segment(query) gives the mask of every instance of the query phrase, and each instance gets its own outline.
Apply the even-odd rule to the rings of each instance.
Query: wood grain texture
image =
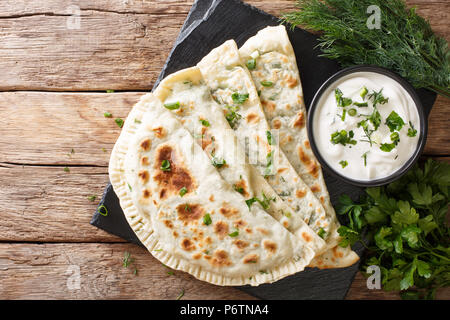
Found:
[[[255,299],[241,291],[231,287],[219,287],[198,280],[184,272],[174,271],[174,276],[167,273],[172,270],[164,266],[154,258],[144,249],[131,244],[9,244],[0,243],[0,299],[156,299],[176,299],[183,289],[184,293],[183,299]],[[127,268],[123,267],[124,252],[129,252],[134,260]],[[79,290],[77,286],[76,277],[79,270]],[[136,267],[137,275],[133,274]]]
[[[175,276],[167,276],[167,270],[145,250],[106,233],[88,224],[97,205],[86,198],[91,195],[100,196],[108,180],[107,169],[109,154],[120,132],[113,118],[125,118],[132,106],[143,93],[134,91],[151,89],[170,51],[193,0],[48,0],[44,1],[2,0],[0,4],[0,71],[0,91],[22,91],[18,92],[0,92],[0,115],[2,122],[0,135],[0,299],[175,299],[183,288],[187,299],[247,299],[252,298],[236,289],[213,286],[199,281],[184,273],[175,272]],[[440,156],[441,160],[450,162],[450,132],[448,128],[450,100],[438,97],[429,121],[430,129],[425,154]],[[434,30],[450,41],[450,2],[445,0],[407,0],[408,5],[418,5],[418,13],[429,19]],[[362,275],[358,274],[348,294],[348,299],[398,299],[398,294],[368,290]],[[293,10],[293,0],[252,0],[247,2],[274,15]],[[68,290],[69,265],[79,266],[81,273],[80,289]],[[121,265],[124,251],[129,251],[136,260],[138,277]],[[73,21],[76,8],[80,10],[80,29],[67,28]],[[122,93],[82,93],[78,91],[104,91],[108,89],[127,91]],[[437,297],[450,299],[450,294],[447,289]],[[110,119],[102,116],[106,110],[114,115]],[[63,171],[67,165],[71,172]]]
[[[104,0],[92,2],[87,0],[77,1],[75,9],[80,11],[73,11],[73,0],[32,1],[19,1],[7,0],[0,3],[0,54],[0,70],[9,70],[0,74],[0,90],[88,91],[113,89],[122,90],[150,90],[160,71],[193,1]],[[420,5],[419,13],[430,19],[433,28],[441,35],[449,39],[448,21],[450,20],[450,3],[446,1],[415,0],[406,2],[411,5]],[[276,15],[294,9],[294,1],[279,1],[255,0],[247,2]],[[79,29],[73,29],[79,16]]]

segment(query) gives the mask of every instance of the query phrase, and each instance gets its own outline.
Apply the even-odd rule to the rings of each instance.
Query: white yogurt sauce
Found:
[[[417,108],[411,96],[399,83],[387,76],[372,72],[358,72],[343,77],[329,87],[322,95],[317,105],[313,120],[314,138],[317,147],[320,153],[329,166],[341,174],[354,180],[365,181],[379,179],[389,176],[398,170],[413,156],[418,144],[420,133],[420,120]],[[374,112],[373,100],[368,97],[374,91],[378,92],[382,89],[383,97],[390,99],[384,104],[378,104],[376,108],[381,116],[381,123],[378,129],[371,134],[372,146],[367,141],[367,136],[362,127],[357,124],[365,119]],[[380,147],[384,144],[393,144],[390,128],[386,124],[386,120],[393,110],[402,118],[404,124],[402,129],[393,131],[398,133],[400,140],[390,152],[381,151]],[[331,140],[332,134],[340,130],[353,131],[356,144],[333,144]],[[350,98],[354,102],[367,102],[369,107],[359,107],[352,105],[344,108],[337,105],[335,94],[336,87],[341,90],[344,98]],[[408,131],[411,127],[410,121],[417,133],[414,137],[408,136]],[[365,87],[369,90],[364,99],[360,96],[361,90]],[[349,116],[349,109],[356,109],[356,116]],[[368,130],[374,130],[374,125],[368,120]],[[344,121],[342,119],[343,109],[347,109]]]

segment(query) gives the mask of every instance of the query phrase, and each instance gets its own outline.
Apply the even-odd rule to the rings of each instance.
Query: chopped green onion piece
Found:
[[[360,94],[361,98],[363,98],[363,100],[364,100],[368,92],[368,90],[365,86],[361,89]]]
[[[70,172],[70,169],[68,167],[64,167],[64,170],[63,168],[64,172],[68,172],[66,173]]]
[[[217,168],[221,168],[222,166],[226,164],[226,161],[222,158],[213,157],[211,161],[212,161],[212,165]]]
[[[211,217],[209,213],[208,213],[204,215],[203,220],[203,224],[208,225],[209,225],[213,222],[212,221]]]
[[[184,187],[180,189],[179,194],[182,198],[188,191],[186,187]]]
[[[345,121],[346,115],[346,111],[347,113],[346,109],[343,109],[343,112],[341,118],[342,121]]]
[[[180,108],[180,103],[178,102],[174,102],[172,103],[168,103],[164,104],[164,107],[170,110],[175,110]]]
[[[122,128],[124,123],[124,120],[119,118],[116,118],[115,120],[116,124],[120,127],[118,128]]]
[[[250,70],[254,70],[256,67],[256,59],[252,58],[253,59],[249,59],[246,64],[247,68]]]
[[[348,166],[348,162],[346,160],[342,160],[338,163],[343,167],[341,168],[346,168],[344,167]]]
[[[202,125],[206,127],[209,127],[210,125],[209,121],[202,119],[200,120],[199,120]]]
[[[353,108],[348,110],[348,114],[353,117],[356,116],[357,112],[356,109]]]
[[[102,205],[98,207],[97,210],[98,213],[104,216],[107,216],[108,215],[108,211],[106,207],[103,205]]]
[[[267,87],[271,87],[273,86],[273,82],[269,81],[262,81],[260,82],[262,86]]]
[[[249,98],[249,94],[241,94],[237,92],[236,92],[232,94],[232,99],[234,103],[238,104],[242,104]]]
[[[239,234],[239,230],[236,230],[228,235],[231,237],[237,237]]]
[[[368,107],[368,103],[366,102],[361,103],[357,102],[353,102],[353,104],[359,107]]]
[[[171,171],[171,166],[169,161],[167,160],[163,160],[161,166],[161,170],[164,171]]]
[[[114,90],[110,89],[106,90],[107,93],[114,93]]]
[[[111,118],[112,116],[113,115],[109,112],[104,112],[104,117],[107,118]]]
[[[91,201],[95,201],[96,199],[96,195],[90,195],[92,196],[88,196],[88,200]]]
[[[318,232],[318,235],[323,239],[325,239],[326,235],[326,231],[322,228],[320,228]]]
[[[270,131],[266,131],[266,134],[269,145],[273,145],[273,137]]]

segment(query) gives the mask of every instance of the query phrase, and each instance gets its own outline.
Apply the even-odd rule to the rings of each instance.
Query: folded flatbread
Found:
[[[316,259],[312,265],[324,268],[335,267],[345,267],[352,264],[358,260],[358,256],[349,248],[336,247],[339,241],[339,236],[337,232],[339,224],[329,196],[320,166],[310,147],[306,127],[306,113],[301,82],[294,51],[284,26],[264,28],[247,41],[239,50],[242,63],[250,69],[251,76],[259,93],[266,118],[272,129],[279,129],[280,139],[280,146],[295,170],[306,184],[310,187],[325,209],[327,218],[331,225],[326,238],[329,247],[334,247],[325,255]]]
[[[165,78],[154,92],[164,105],[175,105],[180,107],[172,110],[172,115],[176,117],[191,134],[216,166],[223,179],[231,185],[235,191],[241,193],[247,201],[251,201],[256,198],[263,201],[264,209],[285,227],[296,235],[302,245],[310,247],[314,251],[321,251],[326,243],[310,228],[306,224],[300,215],[296,213],[295,207],[291,206],[280,198],[268,183],[256,169],[248,163],[244,150],[238,142],[235,133],[230,127],[224,115],[221,107],[213,99],[198,67],[191,68],[182,70]]]
[[[139,239],[156,258],[169,267],[187,272],[199,279],[218,285],[255,285],[274,281],[302,270],[312,254],[298,239],[256,203],[249,208],[244,197],[222,178],[203,149],[197,144],[193,137],[153,94],[147,94],[134,106],[112,151],[109,168],[110,179],[126,218]]]
[[[302,180],[291,165],[279,146],[281,144],[280,137],[272,132],[265,118],[258,94],[248,71],[241,63],[238,49],[234,40],[229,40],[219,47],[211,51],[198,65],[214,98],[221,106],[227,116],[232,112],[240,115],[230,122],[240,143],[244,147],[251,164],[263,175],[282,200],[295,208],[295,214],[301,215],[301,217],[316,233],[329,232],[331,225],[331,217],[327,215],[322,205],[310,189]],[[266,133],[271,132],[271,139]]]

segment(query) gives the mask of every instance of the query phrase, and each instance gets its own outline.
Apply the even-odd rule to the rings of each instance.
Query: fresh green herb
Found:
[[[366,102],[361,103],[359,102],[353,102],[353,105],[356,105],[358,107],[368,107],[368,103]]]
[[[130,184],[128,182],[127,184],[130,191],[131,192],[132,192],[132,188]]]
[[[266,158],[267,164],[266,162],[265,176],[268,176],[272,174],[274,169],[273,166],[273,162],[274,158],[273,151],[272,151],[267,154]]]
[[[117,118],[116,117],[115,122],[119,128],[122,128],[124,123],[124,120],[120,118]]]
[[[174,274],[174,272],[172,271],[168,271],[167,274],[171,276],[175,275]]]
[[[107,92],[105,93],[114,93],[115,91],[111,89],[109,89],[105,91]]]
[[[160,169],[163,171],[167,171],[165,172],[171,171],[171,165],[169,161],[167,160],[163,160],[161,164],[161,165]]]
[[[185,206],[184,210],[187,212],[191,212],[191,206],[190,208],[189,204],[186,203]]]
[[[362,270],[371,265],[377,265],[381,268],[382,284],[385,291],[402,291],[402,297],[407,299],[414,298],[428,299],[433,298],[437,288],[450,286],[449,276],[450,272],[450,230],[447,220],[448,207],[450,203],[450,165],[443,162],[435,161],[430,159],[421,168],[417,165],[400,179],[386,186],[366,189],[366,196],[361,198],[358,204],[345,195],[341,196],[337,213],[347,216],[349,223],[345,226],[340,227],[338,231],[342,238],[340,245],[345,247],[361,240],[369,248],[362,264]]]
[[[239,111],[239,107],[235,106],[226,106],[227,110],[226,111],[225,117],[229,124],[232,129],[235,129],[236,126],[239,121],[242,117],[237,111]]]
[[[390,136],[391,141],[397,145],[400,140],[399,133],[397,132],[393,132]]]
[[[269,145],[273,145],[274,143],[272,133],[270,131],[266,131],[266,134],[268,142]]]
[[[102,215],[105,216],[109,215],[108,214],[108,209],[105,207],[107,206],[101,205],[97,208],[97,212]]]
[[[360,95],[363,100],[364,100],[368,92],[368,91],[367,87],[364,86],[360,91]],[[367,102],[366,105],[367,107]]]
[[[69,173],[70,171],[70,170],[67,166],[66,167],[65,166],[63,170],[65,170],[63,171]]]
[[[111,118],[112,116],[113,115],[109,112],[104,112],[104,117],[107,118]]]
[[[373,133],[376,130],[370,130],[368,127],[367,119],[362,121],[358,122],[357,127],[362,127],[365,134],[367,138],[367,141],[366,140],[362,140],[360,141],[367,142],[368,142],[370,144],[371,148],[372,146],[375,142],[373,141],[371,137]]]
[[[381,150],[385,152],[391,152],[396,146],[396,144],[394,143],[383,143],[382,145],[381,143],[380,150]]]
[[[353,117],[356,116],[357,112],[357,110],[353,108],[352,108],[348,110],[348,114]]]
[[[227,234],[231,237],[237,237],[239,235],[239,231],[237,228],[235,231],[229,234]]]
[[[365,152],[362,156],[362,157],[364,161],[364,166],[367,166],[367,155],[369,151]]]
[[[417,14],[414,8],[408,9],[404,0],[360,0],[356,2],[352,0],[297,0],[297,6],[298,10],[284,15],[284,20],[294,26],[298,25],[320,32],[319,45],[325,57],[338,60],[343,67],[359,64],[367,64],[376,65],[390,69],[404,77],[417,88],[427,88],[450,98],[450,63],[448,45],[445,39],[435,35],[428,21]],[[380,30],[373,30],[367,26],[368,17],[367,10],[371,5],[379,8],[382,19]]]
[[[179,192],[179,194],[182,198],[188,191],[186,187],[182,187]]]
[[[342,167],[343,168],[347,167],[348,166],[348,162],[345,160],[341,160],[339,163]]]
[[[379,112],[375,106],[374,109],[372,113],[369,117],[368,120],[370,120],[370,121],[374,127],[374,131],[376,131],[379,127],[381,124],[381,120],[382,122],[381,116]]]
[[[184,295],[185,294],[185,290],[183,288],[177,297],[176,300],[180,300]]]
[[[214,156],[211,161],[212,161],[212,165],[217,168],[220,168],[226,164],[226,162],[223,158],[219,158]]]
[[[409,122],[410,128],[409,126],[407,135],[410,137],[415,137],[417,134],[417,130],[416,130],[410,120]]]
[[[136,277],[138,275],[138,271],[137,268],[134,268],[133,273]]]
[[[180,108],[180,102],[175,102],[171,103],[168,103],[164,104],[164,107],[170,110],[175,110]]]
[[[241,94],[237,92],[236,92],[232,94],[232,99],[235,104],[242,104],[249,98],[249,94]]]
[[[135,118],[134,121],[136,124],[141,124],[142,123],[141,120],[139,120]]]
[[[353,101],[351,100],[353,99],[343,97],[343,95],[342,91],[338,88],[336,88],[335,91],[335,96],[338,107],[345,107],[351,105]]]
[[[269,81],[261,81],[260,84],[265,87],[271,87],[273,86],[273,82]]]
[[[346,115],[346,109],[343,109],[342,115],[341,116],[341,120],[344,121],[345,121]]]
[[[375,107],[379,104],[385,104],[388,102],[389,98],[384,97],[382,93],[383,89],[383,88],[378,92],[374,91],[367,97],[370,99],[372,99],[373,105]]]
[[[203,224],[208,225],[209,225],[213,222],[212,221],[211,217],[209,213],[208,213],[204,215],[203,220]]]
[[[320,228],[317,234],[319,234],[317,235],[323,239],[325,239],[327,234],[327,232],[322,228]]]
[[[242,187],[240,187],[235,184],[233,184],[233,189],[238,192],[242,194],[244,193],[244,188]]]
[[[354,132],[353,131],[347,132],[346,130],[342,130],[340,131],[336,131],[335,133],[331,134],[331,142],[334,144],[341,144],[345,146],[348,144],[355,145],[356,145],[357,141],[351,138],[355,137],[354,136]]]
[[[131,258],[131,254],[125,250],[124,255],[122,262],[123,260],[123,266],[124,268],[128,268],[130,264],[134,262],[134,260],[135,259]]]
[[[262,196],[263,200],[256,198],[258,197],[249,198],[251,199],[246,200],[246,203],[250,210],[253,203],[258,202],[264,209],[268,209],[270,205],[270,201],[275,201],[275,197],[273,198],[267,198],[263,191]]]
[[[387,116],[385,124],[389,127],[390,131],[390,132],[399,131],[400,131],[405,124],[402,118],[394,111],[392,111],[388,117]]]
[[[248,60],[246,64],[247,68],[250,70],[254,70],[256,67],[256,59],[252,58]]]
[[[89,201],[93,202],[94,201],[96,200],[97,196],[95,195],[91,195],[87,197]]]
[[[206,127],[209,127],[210,125],[209,121],[202,119],[200,120],[199,120],[202,125]]]

